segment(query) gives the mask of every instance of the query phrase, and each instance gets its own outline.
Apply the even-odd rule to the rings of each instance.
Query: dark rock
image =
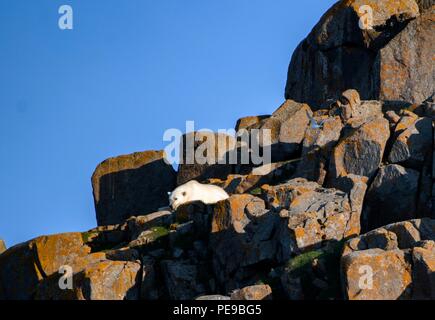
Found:
[[[363,216],[364,229],[369,230],[391,223],[411,219],[416,217],[416,207],[418,190],[419,176],[419,172],[412,169],[407,169],[399,165],[388,165],[380,168],[378,173],[370,187],[367,194]]]
[[[302,150],[302,156],[295,173],[294,173],[293,177],[297,177],[306,178],[307,180],[314,181],[322,185],[326,178],[330,155],[340,137],[341,130],[343,126],[339,117],[332,117],[324,120],[323,124],[321,128],[314,128],[310,127],[306,130]],[[318,122],[322,121],[320,117],[314,119]]]
[[[275,260],[277,251],[277,242],[274,238],[279,217],[265,209],[265,204],[261,199],[251,195],[245,194],[241,195],[234,195],[227,199],[216,204],[213,215],[212,224],[212,228],[210,236],[210,248],[212,252],[212,259],[214,271],[218,283],[227,292],[245,286],[245,282],[250,276],[255,278],[260,272],[261,267],[256,269],[254,266],[267,263]]]
[[[207,289],[205,284],[201,282],[199,266],[191,264],[187,261],[168,260],[164,260],[161,262],[162,272],[163,272],[166,286],[170,299],[181,300],[191,300],[198,296],[206,293]]]
[[[142,215],[156,211],[161,207],[168,206],[168,192],[173,190],[175,186],[175,172],[171,166],[165,162],[163,151],[145,151],[116,157],[107,159],[98,165],[92,177],[92,184],[98,225],[109,225],[121,223],[131,216],[135,216]]]
[[[181,139],[180,158],[180,163],[178,168],[177,181],[177,185],[183,184],[190,180],[194,179],[200,182],[210,178],[219,178],[224,179],[233,172],[233,168],[237,161],[232,154],[236,151],[236,139],[228,135],[221,133],[214,133],[203,131],[186,133]],[[199,156],[202,160],[198,161]]]
[[[430,16],[430,10],[420,16],[419,9],[414,0],[400,1],[384,0],[382,1],[339,1],[323,16],[305,40],[301,42],[293,54],[289,67],[285,95],[286,99],[293,99],[300,102],[305,102],[313,106],[321,106],[323,102],[329,99],[337,99],[345,89],[354,88],[359,92],[363,100],[402,100],[419,104],[434,92],[434,78],[432,58],[432,38]],[[373,29],[359,28],[359,20],[366,13],[358,11],[362,5],[370,5],[373,9]]]
[[[427,156],[432,144],[432,138],[433,134],[432,129],[432,120],[428,118],[418,118],[406,117],[397,124],[394,135],[395,139],[392,145],[391,150],[388,156],[388,160],[392,163],[400,163],[408,167],[415,168],[421,168],[426,157]]]

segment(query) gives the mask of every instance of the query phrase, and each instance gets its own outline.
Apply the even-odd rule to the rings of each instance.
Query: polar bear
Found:
[[[214,185],[202,184],[194,180],[192,180],[178,187],[169,194],[169,200],[170,206],[174,211],[181,205],[190,202],[196,201],[200,201],[206,204],[214,204],[222,200],[229,198],[229,195],[220,187]]]

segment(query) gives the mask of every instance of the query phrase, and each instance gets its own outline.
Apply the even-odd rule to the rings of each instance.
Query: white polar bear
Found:
[[[214,185],[202,184],[194,180],[192,180],[178,187],[169,194],[169,200],[170,206],[174,211],[181,205],[190,202],[196,201],[200,201],[206,204],[214,204],[222,200],[229,198],[229,195],[220,187]]]

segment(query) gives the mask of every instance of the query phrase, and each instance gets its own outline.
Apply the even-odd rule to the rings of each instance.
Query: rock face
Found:
[[[435,220],[427,219],[412,220],[388,225],[348,241],[345,246],[341,260],[343,286],[348,299],[357,300],[402,299],[434,299],[435,288],[434,284],[435,250]]]
[[[42,236],[6,249],[0,240],[0,299],[30,300],[145,300],[168,299],[176,300],[357,299],[435,299],[435,149],[433,89],[433,1],[343,0],[330,9],[296,50],[290,65],[286,93],[287,100],[271,115],[249,116],[237,120],[235,137],[223,133],[193,132],[184,135],[180,152],[183,161],[176,172],[165,161],[163,151],[147,151],[108,159],[96,167],[92,180],[98,226],[88,231]],[[231,197],[209,206],[199,201],[184,204],[170,212],[167,192],[192,179],[224,188]],[[240,135],[259,132],[271,134],[269,141],[261,136],[245,144]],[[271,163],[255,163],[255,146],[260,145],[258,159],[271,150]],[[242,151],[247,151],[249,161],[240,164]],[[369,5],[373,10],[373,20],[367,16],[369,8],[362,5]]]
[[[382,161],[383,156],[386,144],[390,134],[388,121],[384,118],[378,117],[361,125],[354,129],[350,129],[348,133],[343,136],[333,151],[330,167],[330,174],[331,184],[334,179],[350,174],[354,174],[372,178],[375,174]]]
[[[188,181],[193,179],[201,181],[211,178],[226,178],[227,175],[233,172],[234,165],[230,162],[231,156],[231,152],[234,152],[236,148],[236,142],[235,138],[225,134],[205,132],[200,131],[189,133],[182,136],[181,143],[180,156],[182,160],[178,168],[177,181],[177,185],[181,185]],[[202,160],[198,162],[198,156],[201,156]]]
[[[428,118],[421,118],[409,116],[404,116],[396,126],[394,134],[395,138],[389,154],[388,159],[391,163],[402,163],[407,166],[412,168],[413,167],[417,168],[422,166],[426,157],[430,155],[430,150],[432,142],[433,133],[432,132],[432,120]]]
[[[381,167],[376,176],[367,193],[366,204],[364,215],[364,221],[367,225],[366,231],[377,227],[394,222],[416,218],[419,172],[412,169],[407,169],[399,165],[388,165],[384,167]]]
[[[0,240],[0,254],[4,252],[5,250],[6,252],[6,246],[5,242],[1,239]]]
[[[92,176],[92,181],[94,200],[97,216],[98,225],[105,225],[116,224],[122,222],[129,217],[135,215],[143,215],[155,211],[160,208],[168,205],[168,199],[167,192],[172,191],[175,187],[175,172],[171,166],[164,161],[164,151],[145,151],[107,159],[97,166]]]
[[[434,67],[432,62],[433,46],[433,3],[419,6],[414,0],[398,1],[388,0],[358,1],[348,1],[342,0],[335,4],[320,20],[305,40],[301,42],[293,54],[289,67],[285,95],[286,99],[293,99],[299,102],[305,102],[313,106],[320,105],[329,99],[337,99],[343,90],[355,88],[364,100],[381,100],[404,101],[420,104],[434,93]],[[372,8],[373,19],[370,19],[368,10],[360,7],[366,4]],[[368,22],[373,28],[366,27]]]
[[[359,219],[360,221],[361,207],[354,204],[357,202],[362,202],[364,195],[364,191],[358,195],[359,199],[350,199],[348,193],[340,190],[323,188],[316,183],[307,181],[304,179],[298,178],[289,181],[285,184],[274,186],[263,186],[264,196],[269,204],[279,212],[280,217],[288,219],[287,221],[288,237],[281,237],[280,239],[283,250],[288,252],[289,255],[298,254],[312,249],[321,247],[325,242],[332,241],[339,241],[350,236],[359,234],[360,228]]]

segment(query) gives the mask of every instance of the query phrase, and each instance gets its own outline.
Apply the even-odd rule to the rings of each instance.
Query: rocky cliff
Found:
[[[98,226],[89,231],[42,236],[5,250],[0,242],[0,299],[219,299],[223,300],[280,299],[435,299],[435,181],[433,120],[435,116],[433,55],[434,49],[434,1],[345,0],[339,2],[330,9],[297,48],[290,63],[284,103],[270,115],[250,116],[237,120],[236,130],[271,129],[272,165],[260,167],[249,164],[181,164],[176,172],[164,160],[163,151],[146,151],[111,158],[98,165],[92,177],[92,183]],[[160,209],[168,205],[166,192],[191,179],[222,186],[231,197],[212,206],[197,202],[186,204],[173,211]],[[373,29],[367,30],[358,27],[361,4],[369,4],[374,10]],[[233,142],[224,152],[241,146]],[[60,286],[69,279],[73,281],[71,287]],[[310,125],[310,117],[314,117],[319,126]],[[202,139],[193,146],[197,150],[206,139]],[[63,273],[66,265],[72,273]]]

